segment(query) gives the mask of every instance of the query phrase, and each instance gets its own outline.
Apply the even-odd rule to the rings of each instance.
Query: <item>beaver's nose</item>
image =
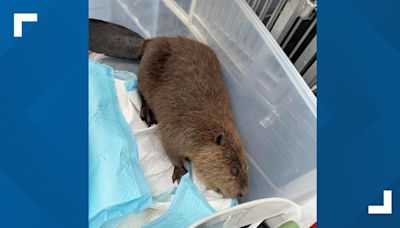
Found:
[[[237,197],[242,197],[244,195],[242,193],[238,193]]]

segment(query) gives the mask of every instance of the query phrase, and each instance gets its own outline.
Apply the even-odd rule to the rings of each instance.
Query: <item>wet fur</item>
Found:
[[[235,125],[228,94],[223,79],[220,65],[216,56],[212,49],[205,45],[185,38],[175,37],[177,38],[157,38],[145,41],[142,49],[143,53],[138,75],[138,84],[146,104],[154,114],[155,119],[158,123],[163,146],[172,163],[178,168],[182,168],[182,161],[186,158],[192,161],[192,165],[199,179],[211,189],[222,192],[225,197],[236,197],[246,193],[248,182],[247,175],[248,171],[246,158],[244,149]],[[231,174],[232,167],[236,167],[238,171],[237,177]]]

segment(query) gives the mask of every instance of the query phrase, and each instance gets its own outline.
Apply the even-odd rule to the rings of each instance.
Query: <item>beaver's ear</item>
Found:
[[[144,40],[144,38],[132,31],[122,26],[115,24],[99,20],[89,19],[89,50],[97,53],[104,54],[108,56],[121,58],[132,59],[139,59],[142,53],[142,47]]]
[[[222,132],[218,134],[214,137],[213,142],[218,145],[222,145],[224,141],[224,133]]]

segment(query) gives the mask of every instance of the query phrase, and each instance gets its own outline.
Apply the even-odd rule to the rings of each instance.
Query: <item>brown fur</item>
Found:
[[[200,180],[209,188],[220,192],[226,197],[236,197],[245,194],[247,190],[248,180],[247,175],[248,171],[245,151],[235,125],[228,94],[224,83],[220,66],[217,58],[212,49],[205,45],[185,38],[175,37],[177,38],[157,38],[146,41],[140,66],[138,80],[140,90],[147,104],[153,112],[158,123],[163,146],[172,163],[177,167],[182,167],[182,161],[186,158],[192,161],[193,168]],[[232,174],[232,167],[236,168],[238,172],[236,176]]]

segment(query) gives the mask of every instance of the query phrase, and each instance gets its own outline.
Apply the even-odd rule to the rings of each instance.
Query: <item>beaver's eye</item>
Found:
[[[232,167],[231,169],[231,173],[233,176],[237,176],[238,175],[238,171],[236,167]]]
[[[220,133],[214,137],[213,142],[216,144],[221,146],[223,143],[224,137],[224,133],[222,132]]]

